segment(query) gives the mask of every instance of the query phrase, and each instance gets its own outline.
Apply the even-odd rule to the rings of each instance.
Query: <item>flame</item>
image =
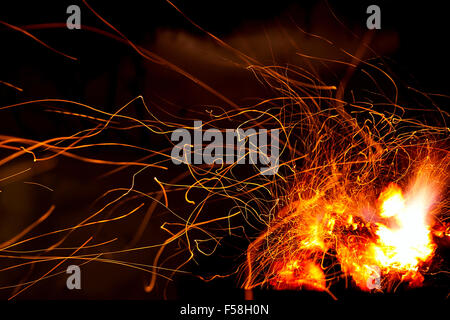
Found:
[[[391,228],[378,222],[376,233],[378,237],[377,241],[372,247],[376,264],[388,270],[391,268],[403,272],[411,271],[416,271],[420,263],[428,261],[434,252],[435,246],[432,241],[430,226],[427,221],[431,198],[426,186],[419,194],[413,194],[407,199],[405,199],[401,190],[397,185],[391,184],[387,188],[379,197],[382,202],[380,216],[393,219],[394,224]]]
[[[279,289],[283,289],[300,287],[304,287],[311,290],[324,290],[326,287],[325,275],[320,267],[311,261],[304,263],[297,259],[298,260],[292,260],[280,267],[276,278],[272,280],[272,285]]]
[[[259,261],[260,265],[254,272],[263,272],[263,265],[268,265],[270,272],[265,274],[269,283],[276,289],[308,288],[314,290],[328,291],[332,281],[349,277],[357,287],[366,291],[375,290],[395,290],[397,284],[404,282],[411,286],[418,286],[423,283],[425,272],[435,253],[436,245],[433,241],[433,234],[439,234],[432,229],[436,222],[432,213],[438,203],[439,189],[425,169],[421,168],[412,183],[404,191],[397,183],[391,183],[386,186],[372,204],[362,201],[367,194],[353,198],[342,192],[338,192],[333,196],[321,197],[317,195],[310,199],[301,199],[292,203],[280,212],[280,221],[272,226],[268,231],[254,242],[248,252],[249,261]]]

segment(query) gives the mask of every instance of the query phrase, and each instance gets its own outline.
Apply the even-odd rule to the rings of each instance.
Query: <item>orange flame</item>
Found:
[[[394,269],[405,272],[410,271],[416,271],[420,263],[428,261],[434,252],[435,246],[432,242],[430,227],[427,222],[428,214],[432,199],[430,190],[425,186],[419,193],[412,194],[406,199],[404,198],[401,189],[392,183],[380,196],[382,202],[380,216],[393,219],[394,226],[390,227],[379,223],[376,232],[378,239],[371,249],[373,250],[375,260],[378,265],[387,270]]]
[[[254,242],[248,252],[249,263],[259,264],[253,273],[265,273],[269,283],[276,289],[285,289],[304,288],[327,291],[333,280],[348,277],[362,290],[391,290],[396,283],[406,282],[411,286],[421,285],[424,280],[424,272],[432,259],[436,248],[432,238],[435,221],[432,214],[438,201],[439,189],[430,177],[425,165],[418,170],[419,174],[404,193],[398,184],[391,183],[381,192],[374,205],[366,204],[338,191],[335,196],[322,197],[318,196],[306,200],[302,199],[294,202],[279,212],[279,222],[274,224],[268,231]],[[252,287],[251,276],[248,276],[247,289]],[[269,273],[264,271],[265,266],[269,267]]]

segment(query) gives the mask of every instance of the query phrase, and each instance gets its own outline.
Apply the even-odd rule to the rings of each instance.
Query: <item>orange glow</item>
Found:
[[[299,260],[291,260],[278,271],[277,279],[272,280],[272,284],[279,289],[289,288],[304,287],[311,290],[323,290],[325,287],[325,276],[321,268],[312,262],[303,263]]]
[[[372,247],[377,265],[389,270],[390,268],[405,272],[417,270],[420,262],[426,262],[431,256],[434,250],[434,245],[431,238],[430,226],[427,223],[428,209],[432,205],[428,202],[432,201],[431,191],[426,189],[426,185],[418,194],[412,194],[405,200],[399,187],[395,185],[390,185],[387,189],[380,197],[382,199],[386,196],[382,204],[381,216],[394,218],[394,227],[388,227],[378,222],[376,233],[378,236],[378,240]]]
[[[337,192],[332,196],[323,197],[315,196],[308,200],[300,199],[280,211],[278,223],[272,225],[266,233],[254,241],[248,252],[249,262],[259,261],[260,265],[256,267],[255,272],[264,272],[262,267],[268,265],[270,272],[265,275],[271,286],[277,289],[298,289],[305,288],[329,292],[329,288],[334,281],[348,277],[354,285],[365,291],[377,290],[386,291],[394,290],[401,282],[413,287],[423,284],[425,273],[434,255],[436,247],[432,235],[444,233],[433,229],[435,224],[434,211],[439,204],[438,174],[432,180],[433,174],[425,164],[418,168],[415,178],[403,189],[396,183],[389,183],[371,204],[363,200],[369,193],[363,193],[358,197],[351,198],[344,192]]]

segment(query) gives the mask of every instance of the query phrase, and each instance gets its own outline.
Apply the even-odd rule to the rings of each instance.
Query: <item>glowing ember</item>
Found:
[[[406,282],[411,286],[420,285],[424,279],[423,274],[432,258],[436,247],[432,239],[434,220],[431,213],[437,203],[439,190],[422,172],[404,193],[396,183],[389,184],[380,194],[374,205],[366,204],[361,200],[352,199],[344,193],[337,192],[335,197],[314,197],[308,200],[298,200],[282,210],[279,215],[280,220],[252,244],[248,252],[249,264],[255,261],[268,266],[270,271],[265,273],[270,285],[277,289],[304,288],[327,291],[333,280],[349,276],[361,290],[391,290],[396,283]],[[264,273],[263,267],[258,266],[254,273]],[[247,282],[247,288],[251,286],[251,282]]]
[[[303,287],[313,290],[323,290],[325,287],[325,276],[321,268],[312,262],[310,262],[303,264],[298,260],[293,260],[282,266],[278,273],[278,278],[273,280],[272,284],[279,289]]]

